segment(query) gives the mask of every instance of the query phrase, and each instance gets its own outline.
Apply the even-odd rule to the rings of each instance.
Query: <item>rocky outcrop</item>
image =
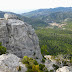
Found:
[[[72,67],[64,66],[64,67],[57,69],[56,72],[72,72]]]
[[[44,63],[46,67],[48,70],[48,71],[53,70],[55,72],[54,69],[53,64],[57,65],[56,61],[52,59],[52,56],[50,55],[46,55],[43,57],[47,58],[45,59],[45,63]]]
[[[26,72],[27,70],[27,69],[24,64],[23,65],[20,61],[20,58],[19,58],[16,56],[12,54],[4,55],[6,54],[0,56],[0,72]]]
[[[6,13],[5,15],[4,13],[4,17],[7,21],[7,19],[18,19],[18,17],[16,15],[12,14],[10,14]]]
[[[37,36],[34,30],[31,25],[28,24],[20,20],[16,19],[13,17],[14,18],[10,17],[9,16],[11,15],[9,14],[8,17],[4,17],[8,19],[0,20],[0,42],[2,42],[3,46],[5,46],[7,48],[7,52],[17,55],[17,56],[23,58],[21,57],[26,56],[31,57],[37,59],[40,63],[40,61],[42,58],[42,57],[39,45],[39,41]]]

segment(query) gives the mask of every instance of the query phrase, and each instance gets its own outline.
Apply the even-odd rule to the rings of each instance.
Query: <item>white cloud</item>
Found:
[[[3,10],[8,11],[17,12],[21,11],[19,12],[32,10],[34,9],[47,8],[61,7],[72,7],[72,0],[0,0],[0,10],[1,10],[5,11]]]

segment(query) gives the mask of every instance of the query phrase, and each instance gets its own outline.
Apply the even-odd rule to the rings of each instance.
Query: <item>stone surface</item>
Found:
[[[64,67],[57,69],[56,72],[72,72],[72,67],[64,66]]]
[[[39,45],[39,41],[37,36],[34,30],[31,25],[28,24],[20,20],[16,19],[10,19],[12,18],[9,19],[5,20],[7,19],[1,20],[0,21],[0,42],[2,42],[3,46],[5,46],[7,48],[7,52],[17,55],[17,56],[22,58],[22,57],[26,56],[31,57],[37,59],[40,63],[40,61],[42,58],[42,57]]]
[[[5,13],[4,16],[4,17],[6,20],[9,19],[18,19],[18,17],[16,15],[12,14]]]
[[[10,54],[7,55],[5,54],[3,55],[1,55],[0,58],[0,72],[26,72],[27,70],[27,69],[24,64],[23,65],[20,61],[20,57],[19,59],[16,55]],[[22,70],[19,69],[20,67],[21,69]]]
[[[53,56],[49,55],[45,55],[44,57],[46,58],[45,63],[45,65],[48,70],[48,71],[53,70],[55,72],[54,69],[53,64],[57,65],[56,61],[51,58]]]
[[[66,65],[67,67],[67,65],[70,66],[72,66],[70,64],[70,60],[66,59],[64,59],[62,55],[53,56],[49,55],[45,55],[44,57],[46,58],[45,61],[45,65],[46,67],[49,71],[52,70],[55,72],[56,72],[56,71],[55,67],[58,66],[60,68]],[[65,62],[64,63],[64,61],[65,61]],[[66,61],[66,64],[65,63]],[[57,66],[54,66],[55,65]]]

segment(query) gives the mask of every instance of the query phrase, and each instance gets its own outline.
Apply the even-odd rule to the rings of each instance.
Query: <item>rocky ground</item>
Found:
[[[20,61],[21,59],[16,56],[17,55],[11,54],[7,54],[9,55],[4,54],[0,56],[0,72],[25,72],[27,69],[24,64],[23,65]]]

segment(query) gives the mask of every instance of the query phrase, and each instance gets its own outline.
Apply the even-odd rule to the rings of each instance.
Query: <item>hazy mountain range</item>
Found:
[[[29,12],[20,14],[18,14],[10,12],[6,12],[0,11],[0,17],[3,17],[4,13],[8,13],[15,14],[18,16],[19,16],[20,19],[30,24],[35,28],[40,27],[44,27],[48,25],[48,23],[50,23],[55,22],[60,23],[67,19],[68,19],[68,20],[72,18],[72,7],[59,7],[57,8],[44,9],[40,9]]]

